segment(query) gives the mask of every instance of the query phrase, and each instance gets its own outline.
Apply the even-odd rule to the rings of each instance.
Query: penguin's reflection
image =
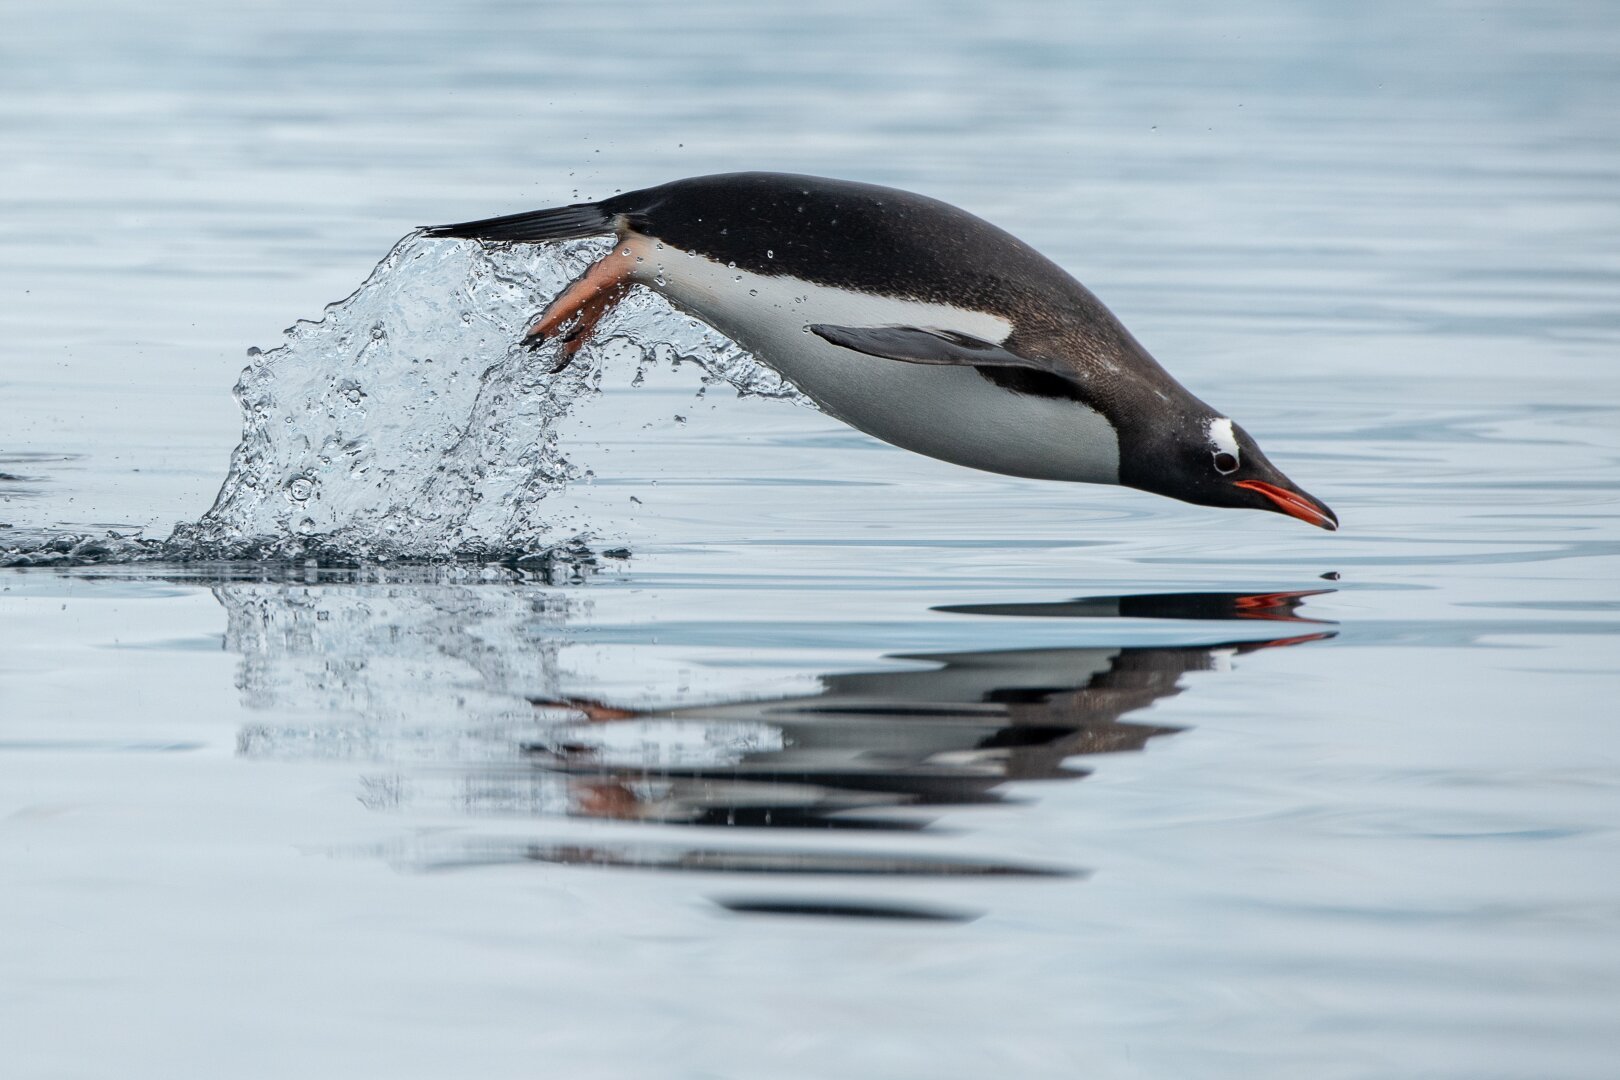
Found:
[[[890,658],[924,668],[828,674],[815,694],[661,709],[626,709],[589,697],[530,699],[541,710],[564,710],[569,718],[525,748],[536,766],[567,777],[570,814],[587,817],[708,825],[905,829],[928,824],[915,808],[998,801],[1008,780],[1081,779],[1091,769],[1066,763],[1072,757],[1140,750],[1149,740],[1181,729],[1126,718],[1181,690],[1183,674],[1220,668],[1233,656],[1326,639],[1334,632],[1325,629],[1258,640],[1217,640],[1167,646],[1105,645],[896,655]],[[963,615],[1081,620],[1140,618],[1314,623],[1296,612],[1305,599],[1322,591],[1253,594],[1211,593],[1095,597],[1057,603],[992,604],[938,608]],[[740,731],[753,732],[752,746],[672,763],[663,752],[670,731],[713,732],[709,744],[722,747]],[[639,728],[642,738],[623,738],[625,728]],[[1085,638],[1108,637],[1092,625]]]

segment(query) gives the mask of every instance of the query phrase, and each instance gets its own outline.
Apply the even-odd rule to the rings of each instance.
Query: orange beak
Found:
[[[1263,481],[1245,480],[1236,482],[1235,486],[1258,492],[1269,500],[1282,512],[1313,525],[1331,531],[1338,529],[1338,519],[1329,509],[1306,496]]]

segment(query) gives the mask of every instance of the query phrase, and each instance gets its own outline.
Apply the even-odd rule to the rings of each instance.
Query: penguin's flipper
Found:
[[[903,326],[854,327],[812,323],[807,329],[834,345],[869,355],[915,364],[985,367],[1020,367],[1055,373],[1054,365],[1047,361],[1022,356],[990,342],[958,332]]]

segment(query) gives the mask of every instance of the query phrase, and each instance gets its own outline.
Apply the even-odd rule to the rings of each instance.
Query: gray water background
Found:
[[[596,478],[568,489],[568,520],[633,553],[572,574],[119,567],[0,571],[0,1033],[14,1075],[1169,1076],[1609,1076],[1620,1044],[1620,736],[1616,736],[1620,285],[1620,19],[1609,4],[875,5],[139,5],[14,2],[0,47],[0,520],[18,534],[167,528],[208,508],[241,427],[230,392],[248,348],[354,290],[407,229],[735,168],[802,170],[910,187],[964,206],[1026,238],[1086,281],[1190,388],[1241,420],[1293,476],[1341,514],[1342,534],[1119,492],[986,477],[903,454],[790,404],[706,391],[692,369],[602,367],[603,391],[565,435]],[[951,672],[993,654],[1015,688],[1063,691],[1126,656],[1160,679],[1124,722],[1163,728],[1134,751],[1075,757],[1081,781],[1013,780],[994,802],[939,805],[926,829],[796,830],[670,824],[692,805],[666,781],[694,763],[734,768],[792,748],[743,702],[826,701],[851,673]],[[1053,608],[1077,597],[1315,591],[1287,621],[1100,617],[1113,601]],[[610,820],[623,787],[592,787],[538,752],[642,769],[640,821]],[[944,915],[933,921],[735,913],[754,902]],[[885,867],[859,876],[757,871],[779,858]],[[905,875],[908,859],[1059,875]],[[971,743],[929,752],[932,768],[1001,769]],[[583,727],[568,701],[657,714]],[[860,765],[905,773],[905,754],[867,746]],[[658,871],[698,852],[720,871]]]

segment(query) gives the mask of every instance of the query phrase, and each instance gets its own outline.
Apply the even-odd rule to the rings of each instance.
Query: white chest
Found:
[[[863,431],[915,452],[974,468],[1032,478],[1107,483],[1118,483],[1118,439],[1105,417],[1075,401],[1014,393],[991,383],[970,367],[919,365],[865,355],[833,345],[806,330],[812,322],[849,326],[905,326],[956,331],[1000,344],[1011,332],[1011,325],[999,316],[942,305],[841,291],[783,276],[751,274],[633,235],[627,241],[641,261],[634,277],[738,342],[791,381],[826,412]]]

